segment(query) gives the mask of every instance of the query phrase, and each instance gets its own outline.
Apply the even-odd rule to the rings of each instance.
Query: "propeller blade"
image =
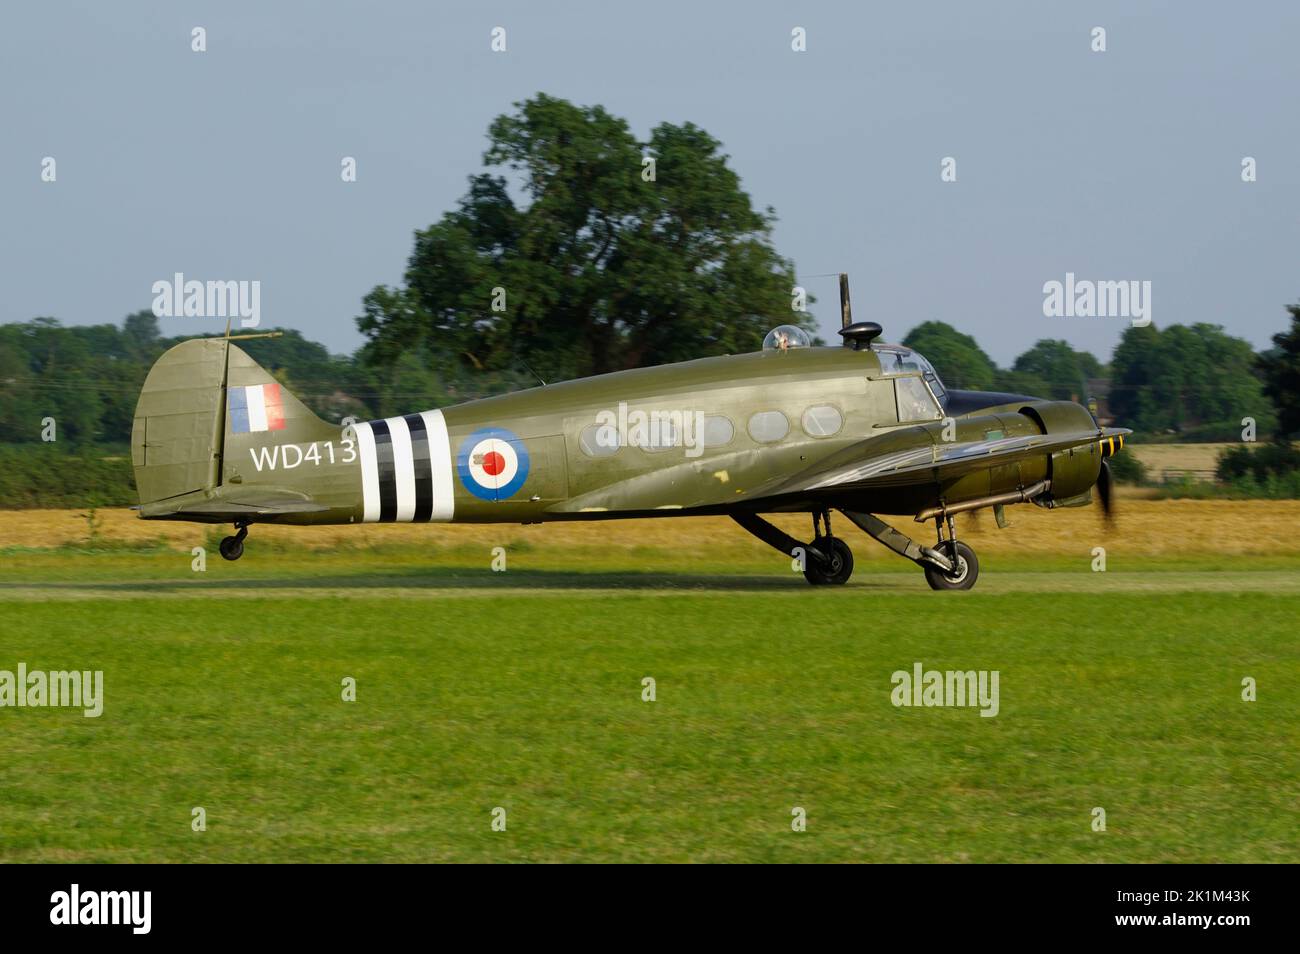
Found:
[[[1112,504],[1112,478],[1108,461],[1102,459],[1096,486],[1104,514],[1108,520],[1113,519]]]

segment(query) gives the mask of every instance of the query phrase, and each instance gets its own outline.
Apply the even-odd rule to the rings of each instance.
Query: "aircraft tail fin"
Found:
[[[132,463],[142,510],[150,509],[148,505],[192,494],[215,494],[229,478],[226,460],[233,451],[242,454],[251,441],[295,441],[338,430],[318,418],[280,383],[227,337],[183,341],[162,355],[149,372],[136,405],[132,436]]]

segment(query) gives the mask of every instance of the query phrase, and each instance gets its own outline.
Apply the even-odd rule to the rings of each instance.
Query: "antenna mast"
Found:
[[[842,327],[846,328],[853,323],[852,317],[848,275],[847,273],[839,273],[839,289],[841,309]]]

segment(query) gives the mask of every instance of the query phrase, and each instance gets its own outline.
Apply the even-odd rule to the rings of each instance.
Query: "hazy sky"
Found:
[[[538,91],[609,108],[643,137],[655,123],[694,121],[722,140],[756,206],[776,207],[776,246],[807,276],[851,272],[856,317],[879,320],[894,341],[920,321],[940,318],[971,334],[1004,365],[1039,337],[1063,337],[1106,358],[1126,323],[1122,318],[1044,318],[1042,284],[1073,271],[1080,279],[1151,281],[1154,324],[1215,322],[1260,347],[1285,324],[1284,304],[1300,299],[1300,56],[1300,5],[1292,3],[720,3],[716,2],[322,3],[55,3],[5,4],[0,21],[0,322],[52,315],[67,323],[119,322],[126,313],[151,306],[151,284],[181,270],[188,278],[261,280],[263,325],[290,325],[342,352],[357,346],[360,300],[375,284],[400,282],[415,231],[451,208],[480,164],[489,120]],[[806,277],[824,329],[838,327],[834,277]],[[163,332],[211,331],[215,319],[170,318]],[[340,181],[343,156],[357,157],[358,182]],[[489,50],[494,26],[506,27],[507,53]],[[190,51],[194,26],[206,27],[208,52]],[[940,162],[956,158],[957,182],[940,182]],[[45,156],[57,160],[57,182],[40,181]],[[1240,179],[1245,156],[1256,158],[1258,182]],[[1105,27],[1107,52],[1092,52],[1091,30]],[[795,26],[807,30],[807,52],[790,50]]]

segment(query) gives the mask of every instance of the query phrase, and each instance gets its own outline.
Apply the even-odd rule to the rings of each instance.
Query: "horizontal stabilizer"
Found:
[[[141,517],[184,519],[223,523],[280,514],[321,512],[328,508],[312,500],[305,494],[293,490],[260,487],[244,490],[228,485],[213,494],[200,492],[148,503],[141,506]]]

